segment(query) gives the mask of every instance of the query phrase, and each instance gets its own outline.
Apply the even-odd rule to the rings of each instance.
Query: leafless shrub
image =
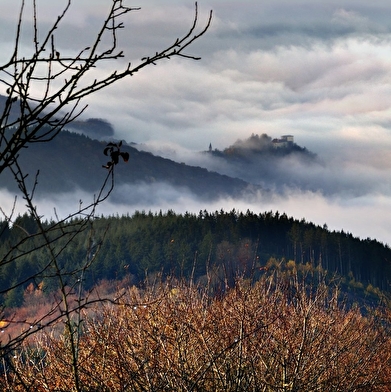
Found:
[[[121,391],[164,390],[189,391],[209,390],[220,391],[355,391],[359,390],[388,391],[390,386],[390,340],[383,323],[379,322],[379,315],[374,313],[363,316],[358,308],[348,308],[338,299],[338,287],[331,288],[322,283],[316,288],[309,288],[297,274],[279,275],[273,273],[264,276],[253,285],[243,279],[238,279],[235,286],[220,298],[210,297],[206,291],[182,282],[161,283],[158,287],[149,286],[143,290],[132,288],[121,299],[121,305],[101,304],[85,316],[79,350],[79,387],[83,390]],[[34,353],[33,358],[23,361],[24,368],[17,373],[23,376],[23,383],[39,390],[75,390],[72,374],[70,352],[67,348],[69,338],[66,332],[58,339],[47,332],[36,336],[36,342],[25,349],[23,354]]]

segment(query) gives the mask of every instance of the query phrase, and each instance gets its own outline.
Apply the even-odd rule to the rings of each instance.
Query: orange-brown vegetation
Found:
[[[348,306],[341,301],[337,286],[318,281],[315,288],[309,281],[309,276],[300,278],[294,267],[283,272],[276,270],[269,272],[254,283],[241,279],[219,296],[210,296],[207,290],[188,283],[171,281],[138,289],[134,287],[127,288],[116,304],[105,302],[84,311],[82,323],[73,328],[78,338],[77,351],[73,350],[69,330],[59,334],[53,330],[40,332],[34,335],[34,341],[26,342],[22,348],[14,353],[3,376],[3,389],[45,391],[367,391],[391,391],[391,340],[389,334],[390,315],[379,308],[365,311],[352,305]]]

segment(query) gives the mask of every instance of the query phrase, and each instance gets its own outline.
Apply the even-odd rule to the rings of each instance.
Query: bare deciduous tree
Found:
[[[39,19],[36,0],[32,0],[33,17],[26,13],[26,0],[22,0],[18,15],[15,42],[8,61],[0,67],[0,89],[6,93],[4,104],[0,109],[0,177],[7,169],[11,172],[25,202],[29,214],[35,222],[32,228],[25,227],[15,220],[15,206],[10,212],[1,207],[2,221],[7,223],[1,227],[0,236],[12,225],[14,230],[20,230],[20,239],[14,243],[10,243],[8,251],[0,255],[0,269],[13,268],[21,258],[34,253],[36,249],[46,248],[47,259],[39,262],[23,279],[11,282],[0,288],[0,294],[3,298],[32,282],[36,286],[45,279],[55,279],[60,294],[53,302],[49,311],[33,320],[20,319],[3,306],[0,313],[2,333],[0,353],[3,359],[3,371],[12,368],[12,352],[23,342],[38,331],[59,320],[63,321],[69,337],[72,368],[76,390],[80,390],[78,383],[78,350],[80,335],[81,309],[93,301],[90,297],[83,297],[82,290],[83,275],[93,261],[94,255],[99,249],[100,243],[94,240],[93,221],[97,205],[107,198],[114,186],[114,169],[118,159],[118,145],[111,144],[105,153],[111,156],[111,164],[107,165],[107,175],[100,190],[88,205],[76,207],[75,212],[64,218],[59,218],[49,223],[45,222],[37,209],[34,198],[39,179],[39,173],[29,173],[19,164],[24,149],[35,143],[46,143],[52,140],[86,109],[82,99],[123,79],[134,75],[145,67],[173,57],[180,57],[196,60],[200,58],[186,52],[188,48],[209,29],[212,13],[208,17],[205,25],[200,28],[197,2],[193,19],[189,29],[183,36],[175,39],[171,45],[143,59],[136,65],[128,64],[122,69],[105,74],[102,65],[108,61],[118,61],[126,56],[118,47],[118,33],[124,26],[123,17],[137,9],[125,5],[123,0],[112,0],[107,15],[89,46],[80,48],[74,53],[60,53],[56,45],[58,28],[65,20],[73,2],[69,0],[52,25],[44,32],[39,29]],[[85,260],[82,265],[66,271],[58,260],[65,247],[82,231],[90,230],[90,240],[87,246]],[[33,23],[30,47],[26,50],[22,32],[24,25]],[[25,326],[17,335],[8,333],[15,324]],[[33,179],[32,183],[27,182],[28,177]]]
[[[142,290],[132,288],[122,297],[120,306],[101,304],[85,314],[85,323],[80,345],[80,381],[86,390],[127,391],[263,391],[268,392],[291,391],[388,391],[391,384],[389,368],[391,364],[390,339],[387,333],[385,313],[362,315],[358,307],[348,308],[338,298],[337,285],[331,289],[321,281],[317,288],[307,284],[308,276],[300,279],[298,271],[292,270],[282,274],[273,270],[254,284],[237,278],[236,285],[219,298],[210,296],[204,288],[192,286],[184,282],[166,282],[156,287],[151,285]],[[15,365],[20,367],[24,382],[31,388],[46,384],[48,390],[74,390],[68,335],[58,338],[49,333],[35,334],[37,340],[33,346],[26,346],[15,361]]]

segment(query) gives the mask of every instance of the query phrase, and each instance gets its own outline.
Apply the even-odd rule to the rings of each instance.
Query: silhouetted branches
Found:
[[[31,173],[22,168],[20,161],[24,149],[35,143],[50,142],[68,125],[83,113],[86,107],[82,102],[84,98],[125,78],[133,75],[145,67],[175,56],[196,60],[200,58],[185,53],[186,49],[206,32],[210,25],[212,13],[208,18],[206,26],[196,32],[199,20],[197,3],[193,21],[189,30],[171,46],[141,60],[139,64],[133,66],[129,63],[124,69],[98,75],[103,62],[123,59],[126,55],[118,49],[118,32],[124,28],[123,17],[139,8],[127,7],[122,0],[113,0],[103,21],[92,42],[73,53],[60,53],[57,43],[59,27],[63,23],[73,2],[68,0],[62,10],[45,32],[40,26],[36,0],[32,0],[32,15],[27,13],[26,1],[22,0],[18,15],[14,45],[8,61],[0,66],[0,88],[7,93],[3,104],[0,108],[0,177],[7,169],[11,172],[28,211],[27,221],[15,216],[16,200],[10,212],[0,206],[3,225],[1,229],[0,236],[12,229],[19,231],[9,244],[9,248],[0,255],[0,278],[3,270],[15,268],[15,279],[0,286],[0,310],[1,338],[0,355],[3,360],[2,371],[5,388],[10,385],[9,370],[22,389],[30,390],[31,386],[18,372],[19,365],[11,360],[11,353],[38,331],[57,323],[62,322],[67,338],[67,351],[70,356],[71,378],[76,391],[82,390],[79,369],[79,354],[82,319],[82,310],[94,302],[102,302],[102,298],[91,298],[83,287],[85,273],[93,262],[103,242],[103,238],[95,239],[94,224],[97,206],[108,198],[114,187],[114,168],[121,158],[127,162],[129,154],[120,150],[121,144],[109,143],[103,153],[111,158],[105,167],[109,169],[92,201],[83,205],[81,201],[74,211],[65,217],[54,220],[47,222],[41,214],[36,204],[36,191],[39,186],[40,172]],[[51,286],[50,292],[56,293],[44,314],[39,313],[33,321],[20,316],[11,306],[22,301],[24,290],[31,285],[32,289],[42,292],[44,286]],[[76,238],[84,231],[89,231],[88,241],[78,263],[65,265],[61,257],[66,249],[73,246]],[[22,28],[27,24],[33,25],[30,46],[26,49]],[[32,260],[25,271],[18,271],[19,261],[26,257]],[[15,335],[14,325],[26,326]],[[36,259],[37,251],[43,251],[44,258]],[[28,179],[33,175],[33,183],[29,184]],[[45,361],[40,358],[39,366]]]
[[[14,51],[9,61],[0,68],[0,81],[6,88],[8,96],[0,118],[0,173],[12,164],[14,159],[20,150],[31,142],[41,142],[50,140],[68,124],[80,115],[86,107],[79,107],[81,99],[124,78],[132,75],[149,65],[175,56],[198,60],[199,57],[185,53],[186,49],[206,32],[211,23],[212,13],[210,13],[206,26],[195,32],[199,22],[198,7],[196,3],[194,20],[190,29],[183,37],[177,38],[171,46],[141,60],[140,64],[133,66],[129,63],[125,69],[94,78],[94,70],[107,60],[117,60],[124,57],[124,53],[117,50],[117,38],[118,30],[124,27],[122,22],[118,22],[119,17],[137,9],[124,6],[122,0],[114,0],[108,15],[96,36],[95,41],[74,55],[64,55],[57,51],[55,42],[56,30],[65,17],[71,4],[69,0],[63,11],[38,43],[36,33],[37,27],[36,14],[34,14],[34,33],[33,41],[34,53],[27,58],[21,53],[20,42],[21,26],[24,21],[24,1],[20,13]],[[103,43],[108,33],[111,38],[111,44],[107,46]],[[18,114],[15,119],[11,115],[15,110]]]

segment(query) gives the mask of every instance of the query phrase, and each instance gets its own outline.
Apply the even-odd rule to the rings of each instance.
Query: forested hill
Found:
[[[109,158],[102,153],[108,142],[100,142],[80,134],[64,131],[49,143],[40,143],[29,145],[20,156],[20,164],[29,175],[28,179],[32,186],[36,174],[39,169],[38,187],[35,194],[46,196],[51,193],[68,192],[78,188],[94,194],[100,189],[107,174],[107,170],[101,167]],[[206,200],[223,196],[237,196],[250,185],[242,180],[213,172],[200,167],[190,166],[172,161],[137,149],[129,145],[124,145],[121,150],[129,153],[129,163],[116,166],[115,175],[116,184],[120,185],[145,183],[150,184],[161,182],[169,184],[174,187],[187,189],[193,194]],[[7,188],[13,192],[17,192],[17,186],[11,173],[3,173],[1,187]]]
[[[375,287],[388,292],[391,273],[391,249],[374,240],[361,240],[345,232],[331,232],[325,227],[316,226],[303,220],[299,221],[277,213],[268,212],[263,214],[227,212],[201,212],[197,215],[190,214],[180,215],[170,211],[164,214],[137,212],[133,216],[113,217],[101,217],[93,222],[93,249],[86,249],[87,237],[91,235],[90,231],[83,232],[66,244],[58,243],[58,249],[62,249],[58,260],[64,272],[73,270],[85,261],[87,253],[94,254],[95,258],[85,277],[86,289],[103,279],[122,279],[128,276],[135,283],[142,281],[146,275],[152,276],[156,273],[188,278],[192,277],[200,284],[207,281],[207,274],[215,285],[231,284],[237,274],[258,277],[273,260],[290,260],[311,270],[319,268],[327,270],[330,276],[336,274],[343,276],[347,289],[368,294],[376,292]],[[0,278],[0,284],[3,288],[15,281],[25,281],[25,286],[31,283],[38,285],[41,281],[48,292],[55,289],[45,278],[27,279],[45,266],[47,256],[45,248],[41,248],[15,261],[14,268],[5,269]],[[4,230],[0,238],[0,251],[2,255],[9,251],[11,244],[21,239],[27,233],[19,228],[23,228],[30,234],[34,233],[34,221],[26,215],[19,218],[13,228]],[[12,297],[12,301],[21,301],[24,296],[20,293]],[[79,277],[69,274],[69,284]],[[27,238],[23,246],[30,246]],[[16,304],[12,302],[7,306]]]

